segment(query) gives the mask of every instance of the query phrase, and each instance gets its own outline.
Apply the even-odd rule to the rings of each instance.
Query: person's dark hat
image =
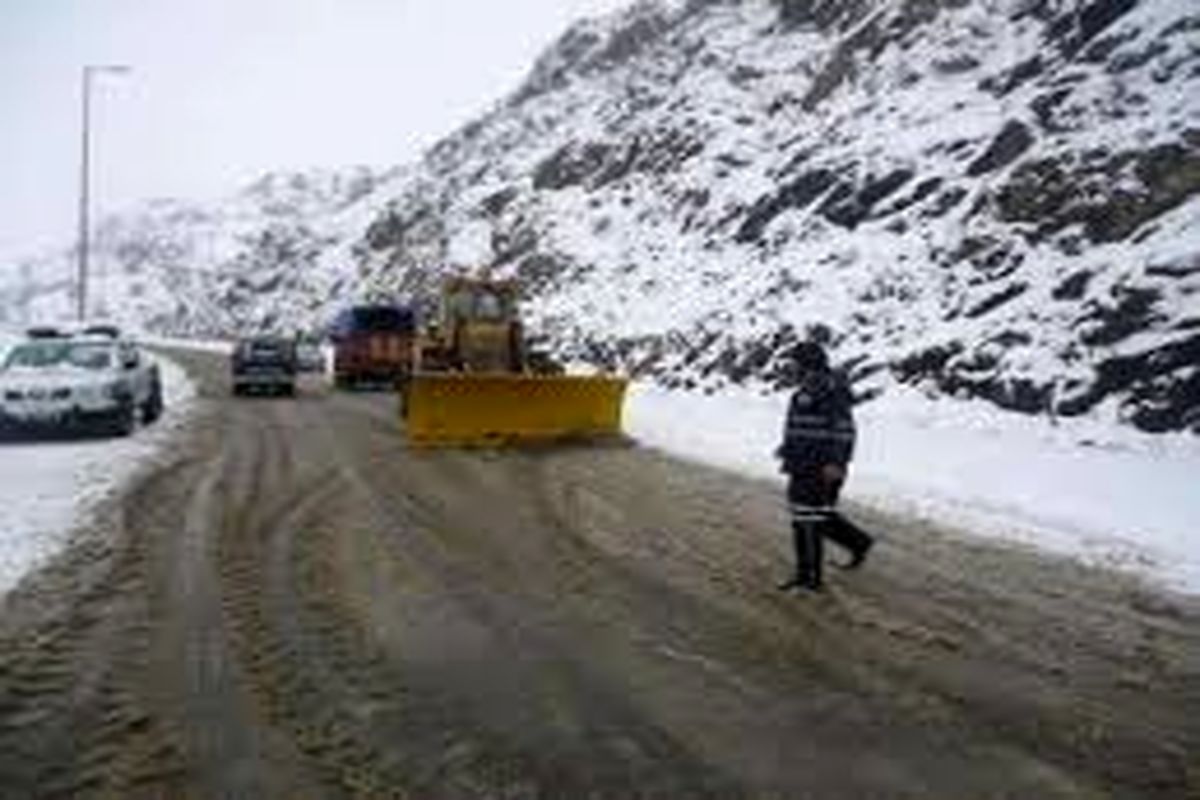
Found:
[[[802,341],[794,347],[791,354],[792,361],[795,366],[803,369],[816,370],[824,370],[829,368],[828,356],[821,345],[813,341]]]

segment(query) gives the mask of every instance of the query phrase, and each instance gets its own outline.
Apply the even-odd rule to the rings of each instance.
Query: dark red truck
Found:
[[[342,389],[369,386],[390,388],[410,373],[413,355],[413,340],[416,333],[416,318],[414,312],[404,305],[357,305],[346,309],[337,315],[330,329],[330,338],[334,346],[334,384]]]

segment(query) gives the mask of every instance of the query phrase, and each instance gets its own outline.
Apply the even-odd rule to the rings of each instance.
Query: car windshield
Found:
[[[101,370],[110,367],[112,362],[111,346],[98,343],[79,343],[67,341],[40,341],[19,345],[10,352],[4,364],[5,369],[13,368],[41,369],[62,366],[72,366],[86,369]]]
[[[73,366],[94,370],[101,370],[110,368],[113,362],[113,353],[111,347],[103,344],[75,344],[68,349],[66,361]]]
[[[274,340],[256,340],[241,344],[241,353],[244,358],[257,359],[278,359],[287,357],[288,346],[285,342]]]
[[[392,306],[357,306],[340,313],[335,319],[331,332],[336,336],[351,336],[380,333],[411,333],[416,325],[411,309]]]
[[[386,307],[376,307],[372,308],[359,308],[354,310],[354,323],[356,328],[363,331],[383,332],[403,329],[407,323],[405,315],[397,309]]]

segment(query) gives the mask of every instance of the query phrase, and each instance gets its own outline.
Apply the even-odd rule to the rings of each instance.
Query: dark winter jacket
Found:
[[[828,370],[808,372],[790,399],[782,443],[777,451],[786,472],[794,474],[816,467],[829,464],[844,466],[850,461],[854,450],[856,431],[852,413],[853,399],[848,384],[840,374]]]

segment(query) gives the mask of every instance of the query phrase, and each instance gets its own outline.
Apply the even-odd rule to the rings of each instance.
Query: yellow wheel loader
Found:
[[[518,314],[519,285],[515,282],[454,276],[444,282],[435,319],[420,330],[414,344],[413,370],[400,385],[402,414],[409,442],[416,446],[485,446],[620,436],[621,412],[627,380],[618,377],[568,375],[546,355],[530,351]]]

